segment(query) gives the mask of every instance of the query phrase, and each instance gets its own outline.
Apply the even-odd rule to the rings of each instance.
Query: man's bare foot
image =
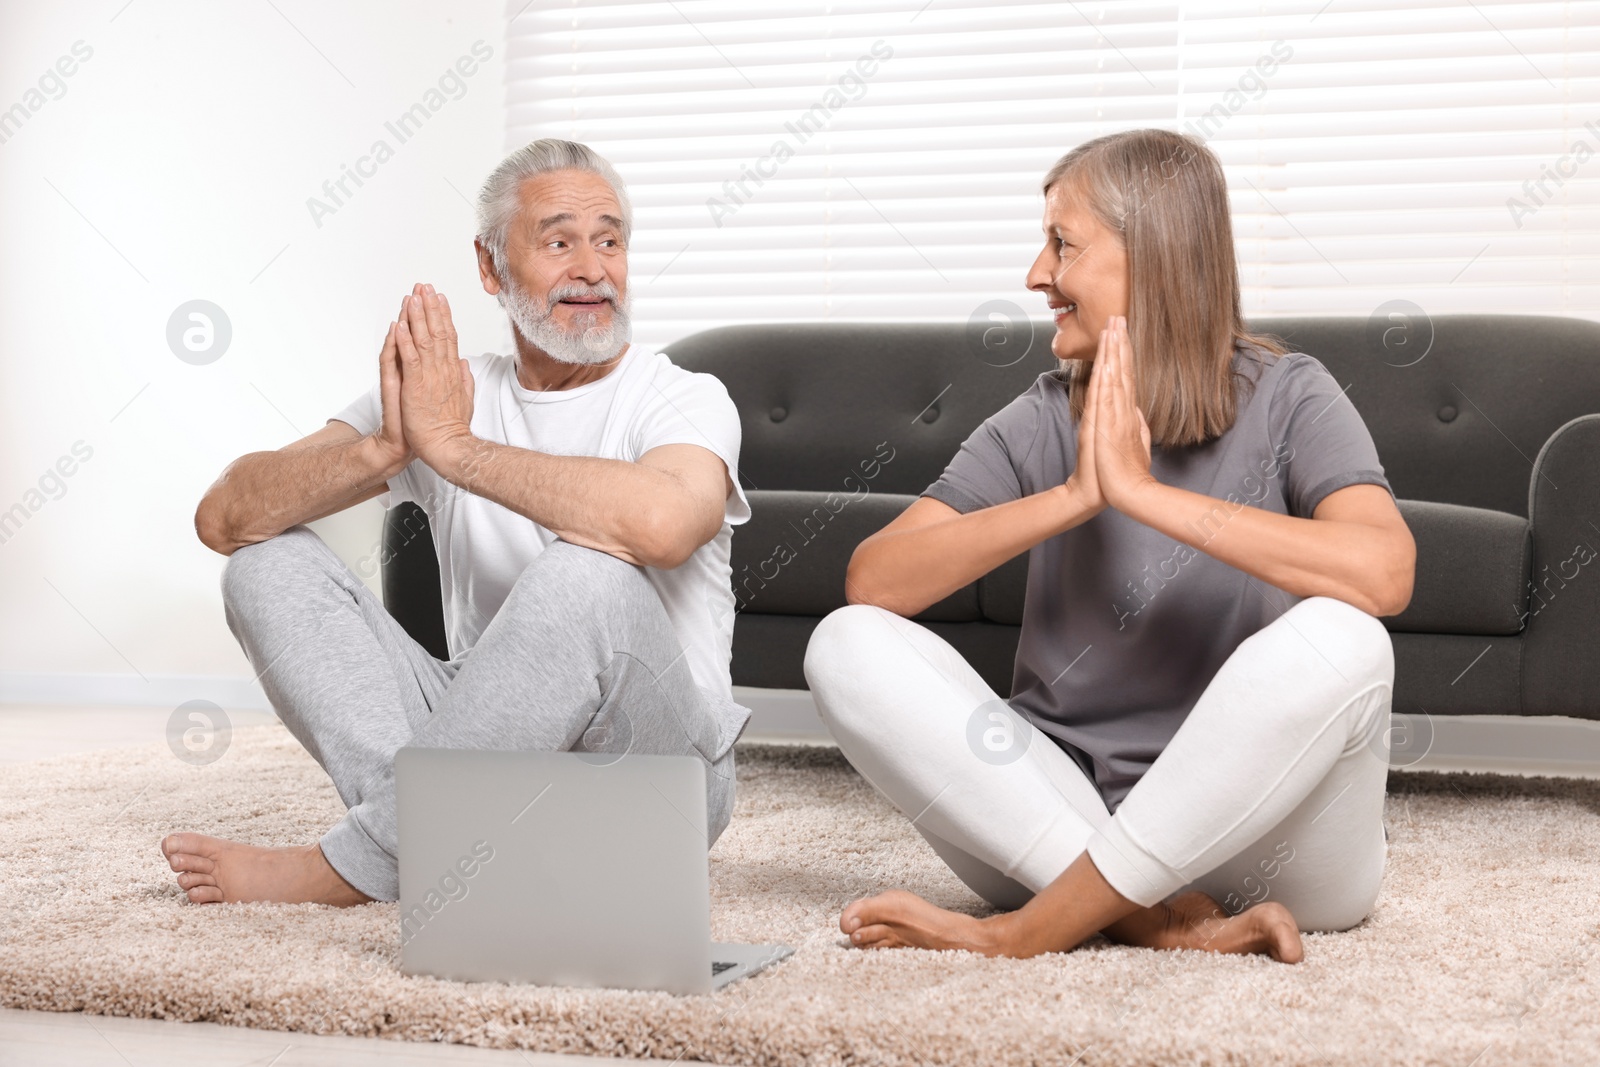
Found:
[[[1199,891],[1191,891],[1116,923],[1105,932],[1118,942],[1160,949],[1192,949],[1235,954],[1268,954],[1280,962],[1299,963],[1304,954],[1297,923],[1286,907],[1276,902],[1263,902],[1231,917],[1216,900]]]
[[[286,848],[265,848],[193,833],[174,833],[161,840],[161,848],[172,870],[178,873],[178,883],[192,903],[241,902],[323,903],[338,906],[355,906],[373,900],[349,884],[328,863],[317,844]]]
[[[932,949],[961,949],[990,956],[1005,955],[1003,939],[992,921],[942,909],[911,893],[901,890],[890,890],[854,902],[844,909],[839,922],[841,931],[849,935],[854,946],[864,948],[914,947]]]

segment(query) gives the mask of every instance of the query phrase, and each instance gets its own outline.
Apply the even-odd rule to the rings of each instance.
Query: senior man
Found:
[[[750,713],[733,702],[728,668],[734,603],[729,558],[731,527],[750,516],[735,475],[741,434],[737,413],[721,383],[631,344],[626,254],[631,217],[624,186],[608,161],[579,143],[541,139],[512,154],[489,176],[478,201],[477,264],[484,291],[499,298],[513,325],[516,354],[460,359],[448,301],[421,283],[404,300],[380,352],[378,385],[311,435],[276,452],[251,453],[231,464],[200,502],[195,523],[202,542],[229,557],[221,579],[227,620],[283,722],[327,772],[349,810],[316,844],[270,849],[188,832],[168,835],[161,846],[190,902],[277,901],[349,905],[398,897],[393,758],[401,746],[691,755],[707,766],[708,846],[727,824],[734,801],[734,743]],[[386,506],[413,499],[425,509],[438,544],[451,661],[438,661],[413,640],[305,523],[381,495]]]

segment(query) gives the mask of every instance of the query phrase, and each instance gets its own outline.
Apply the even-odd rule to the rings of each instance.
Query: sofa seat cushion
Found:
[[[1418,560],[1412,600],[1404,613],[1383,620],[1391,632],[1512,636],[1521,630],[1528,607],[1528,586],[1531,563],[1531,541],[1527,519],[1497,511],[1430,502],[1401,500],[1398,505],[1417,543]],[[978,581],[979,602],[984,618],[990,622],[1021,625],[1027,574],[1027,554],[1021,555]]]
[[[844,578],[853,549],[904,511],[916,497],[859,490],[852,492],[749,491],[753,518],[735,532],[732,544],[733,584],[739,611],[821,617],[846,604]],[[1504,512],[1434,502],[1401,500],[1399,508],[1416,541],[1418,558],[1413,596],[1405,612],[1382,620],[1391,632],[1498,636],[1519,634],[1526,619],[1532,546],[1528,520]],[[915,616],[920,621],[1021,623],[1027,572],[1026,553]]]
[[[735,530],[732,539],[732,582],[738,611],[764,614],[822,616],[846,604],[845,578],[851,554],[861,542],[887,525],[917,499],[912,495],[875,492],[858,480],[836,492],[749,490],[752,519]],[[914,617],[920,621],[968,622],[982,620],[976,582],[961,589]]]
[[[1510,635],[1520,632],[1528,604],[1527,586],[1531,563],[1529,524],[1524,518],[1497,511],[1430,502],[1401,500],[1398,505],[1417,543],[1418,561],[1412,601],[1404,613],[1383,620],[1390,631],[1445,634]],[[986,621],[1021,625],[1027,578],[1027,554],[1022,554],[978,581],[979,606]]]

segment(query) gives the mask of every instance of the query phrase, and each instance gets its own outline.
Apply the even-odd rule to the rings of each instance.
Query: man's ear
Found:
[[[497,295],[501,292],[502,284],[495,267],[493,256],[480,239],[475,238],[474,243],[477,256],[480,279],[484,291],[490,295]]]

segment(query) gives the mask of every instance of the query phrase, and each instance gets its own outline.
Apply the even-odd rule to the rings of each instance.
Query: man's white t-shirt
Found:
[[[731,527],[747,521],[751,512],[737,477],[741,432],[738,412],[718,378],[674,366],[664,354],[630,346],[615,369],[599,380],[567,390],[534,392],[518,383],[515,356],[487,354],[468,360],[475,382],[472,433],[479,438],[547,454],[576,455],[634,461],[657,446],[685,443],[705,447],[724,461],[733,484],[719,532],[681,565],[669,570],[642,568],[660,597],[696,682],[725,720],[734,709],[729,668],[735,601],[731,586]],[[495,502],[457,488],[417,458],[388,483],[388,492],[378,498],[385,508],[413,500],[427,513],[439,560],[449,651],[457,659],[474,645],[526,567],[557,535]],[[381,395],[377,386],[333,417],[366,435],[381,423]],[[736,734],[749,712],[740,709],[739,722],[725,724]]]

